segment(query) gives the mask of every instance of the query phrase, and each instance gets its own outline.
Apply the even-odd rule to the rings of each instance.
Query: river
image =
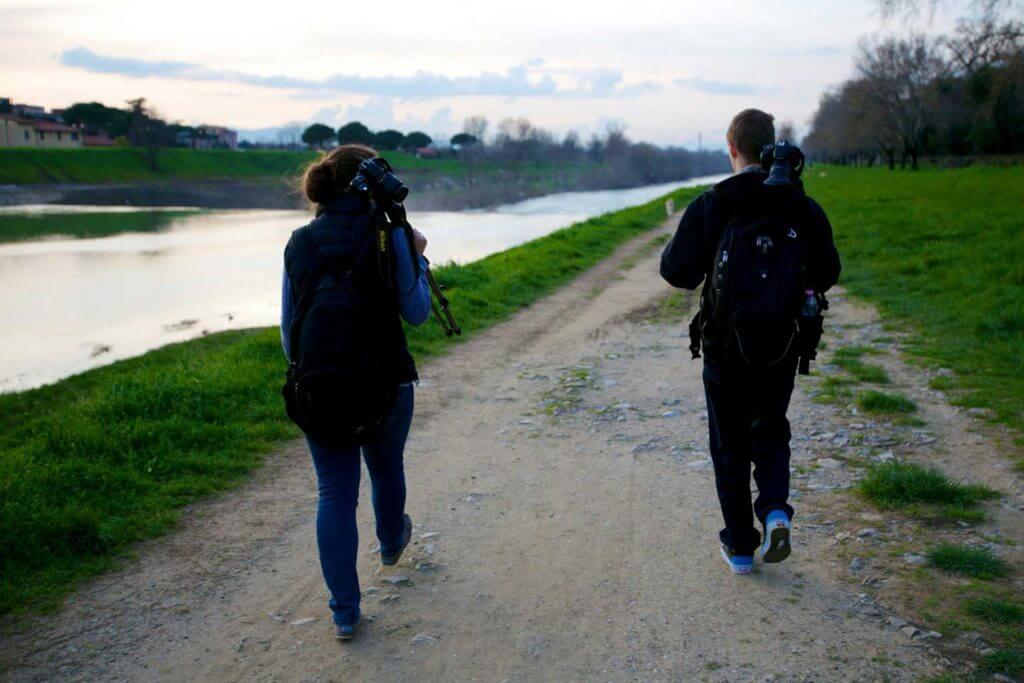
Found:
[[[0,391],[24,390],[171,343],[223,330],[276,324],[279,315],[282,249],[291,231],[310,220],[305,212],[272,210],[116,209],[98,206],[8,206],[0,210],[0,319],[5,327],[0,340]],[[429,238],[427,254],[435,263],[471,261],[530,240],[583,219],[648,201],[678,187],[708,184],[725,176],[712,176],[624,190],[559,193],[485,210],[453,212],[416,212],[413,201],[409,220]]]

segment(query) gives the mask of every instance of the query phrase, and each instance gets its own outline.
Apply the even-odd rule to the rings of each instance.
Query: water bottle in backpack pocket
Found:
[[[398,383],[389,380],[391,369],[371,308],[375,300],[366,292],[358,274],[327,267],[312,283],[298,304],[291,330],[292,362],[282,391],[289,417],[313,440],[325,446],[350,447],[360,444],[372,430],[386,420],[396,400]]]
[[[752,367],[769,367],[779,363],[797,351],[799,331],[797,320],[803,289],[806,247],[800,228],[779,214],[756,218],[738,217],[728,223],[721,237],[707,289],[707,308],[714,325],[726,333],[725,347]]]

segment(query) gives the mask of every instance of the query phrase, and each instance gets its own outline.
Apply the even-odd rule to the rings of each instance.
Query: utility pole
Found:
[[[698,152],[701,153],[702,151],[702,135],[699,131],[698,134]]]

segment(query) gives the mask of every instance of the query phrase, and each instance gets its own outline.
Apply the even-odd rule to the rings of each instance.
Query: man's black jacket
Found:
[[[660,272],[663,278],[675,287],[694,289],[701,285],[712,270],[714,259],[724,227],[742,209],[756,212],[760,206],[770,207],[777,199],[778,188],[768,188],[762,184],[768,175],[762,172],[746,172],[731,176],[696,198],[686,209],[675,234],[666,246],[662,255]],[[795,201],[801,215],[798,219],[808,239],[808,286],[823,294],[836,283],[841,269],[839,256],[834,244],[831,226],[822,208],[799,187]]]

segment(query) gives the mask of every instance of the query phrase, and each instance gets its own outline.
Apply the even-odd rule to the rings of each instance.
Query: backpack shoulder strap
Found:
[[[301,266],[295,273],[289,272],[289,279],[292,291],[297,297],[288,333],[293,356],[297,356],[299,352],[298,331],[301,323],[310,308],[316,289],[316,282],[320,276],[329,266],[329,261],[322,253],[316,243],[310,223],[294,232],[288,246],[290,258],[300,259]]]

